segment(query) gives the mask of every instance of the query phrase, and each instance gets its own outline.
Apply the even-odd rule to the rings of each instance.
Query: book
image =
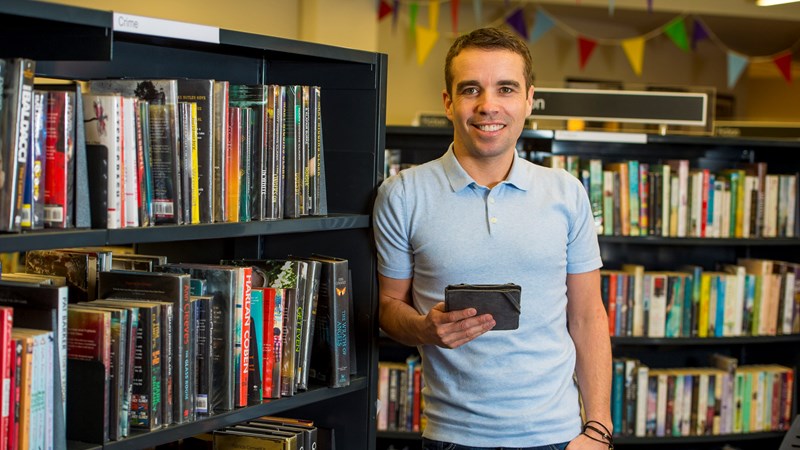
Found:
[[[298,299],[299,305],[298,319],[303,321],[297,326],[300,331],[300,350],[297,359],[297,386],[298,390],[307,390],[309,377],[308,373],[311,359],[312,341],[319,298],[319,289],[321,277],[322,262],[311,259],[303,260],[307,265],[303,279],[305,282],[302,299]]]
[[[0,231],[17,231],[21,230],[22,196],[24,189],[25,172],[31,136],[30,130],[33,113],[33,82],[35,70],[35,61],[24,58],[15,58],[3,61],[2,65],[3,91],[2,95],[4,106],[0,112],[0,188]]]
[[[227,164],[226,154],[228,146],[229,134],[228,123],[229,87],[230,83],[226,81],[214,80],[213,85],[213,132],[213,141],[212,154],[213,168],[212,172],[213,180],[212,198],[213,216],[213,222],[225,222],[227,215],[226,204],[227,188],[226,184]]]
[[[279,219],[283,217],[284,187],[284,169],[285,119],[283,98],[285,94],[285,87],[272,84],[268,86],[267,103],[266,141],[265,145],[267,153],[267,187],[266,219]]]
[[[200,223],[200,212],[198,179],[197,154],[196,104],[192,102],[179,102],[178,106],[179,114],[179,125],[178,130],[180,147],[179,151],[180,163],[179,174],[182,196],[181,201],[182,213],[186,223],[191,224]]]
[[[67,228],[73,226],[73,213],[74,193],[73,188],[75,177],[75,119],[76,97],[75,92],[65,90],[61,91],[37,91],[46,94],[47,107],[45,152],[46,156],[44,183],[44,221],[46,226],[57,228]]]
[[[140,227],[140,207],[139,202],[141,197],[139,177],[140,173],[138,161],[139,155],[136,120],[137,112],[137,98],[129,96],[122,96],[121,132],[122,152],[122,163],[121,168],[122,176],[121,209],[121,219],[124,223],[124,227]]]
[[[109,440],[110,410],[111,360],[111,335],[110,315],[109,311],[95,310],[87,308],[80,308],[73,305],[67,309],[68,325],[68,344],[67,349],[68,359],[99,362],[103,365],[104,373],[104,384],[98,388],[97,386],[87,387],[87,389],[102,389],[103,407],[103,417],[93,417],[87,418],[96,423],[102,423],[102,442]]]
[[[296,85],[285,86],[284,103],[284,210],[284,218],[297,218],[304,215],[305,209],[304,195],[302,178],[306,161],[302,158],[302,137],[303,133],[302,108],[302,86]]]
[[[156,224],[169,223],[178,224],[183,222],[180,206],[181,192],[179,180],[179,154],[177,80],[171,79],[145,80],[125,79],[119,80],[110,79],[106,80],[93,80],[89,82],[89,91],[98,94],[108,94],[113,93],[136,97],[147,102],[149,109],[149,121],[150,153],[152,164],[153,190],[153,209]]]
[[[21,216],[21,228],[26,229],[40,229],[44,227],[45,213],[45,197],[46,145],[48,110],[48,93],[35,89],[33,99],[33,112],[31,122],[31,136],[25,171],[25,182],[23,194],[23,208]]]
[[[89,146],[103,146],[106,152],[105,177],[100,177],[105,180],[107,197],[106,204],[107,217],[105,227],[111,229],[122,228],[124,187],[123,180],[122,117],[122,96],[118,95],[84,94],[84,115],[86,123],[85,131],[86,135],[87,153],[91,151]],[[93,169],[92,173],[98,176]],[[89,182],[95,183],[97,179]],[[92,169],[97,168],[93,164]]]
[[[263,291],[264,315],[263,328],[264,332],[263,345],[263,381],[262,390],[263,398],[280,398],[281,379],[282,331],[284,300],[286,296],[286,290],[281,288],[255,287],[253,289]]]
[[[255,289],[251,289],[250,314],[250,336],[248,353],[248,405],[257,405],[261,403],[263,398],[263,360],[264,314],[264,294],[262,290]]]
[[[206,416],[211,414],[210,401],[213,390],[213,330],[214,324],[211,317],[213,297],[208,295],[192,295],[192,305],[194,309],[196,342],[196,374],[195,378],[196,388],[196,394],[195,407],[197,416]]]
[[[348,261],[344,258],[312,254],[311,258],[320,261],[322,265],[317,312],[311,363],[309,370],[310,378],[332,387],[343,387],[350,384],[350,354],[351,350],[350,333],[350,314],[348,304],[351,300],[349,282]]]
[[[214,96],[216,80],[206,79],[178,79],[178,101],[183,102],[190,102],[195,104],[196,112],[197,174],[195,180],[198,192],[197,197],[198,203],[199,223],[210,223],[214,221],[213,215],[215,194],[214,171],[214,150],[216,135],[216,129],[214,123],[216,115]]]
[[[137,202],[141,226],[149,226],[154,224],[153,197],[153,187],[151,154],[151,144],[150,135],[148,131],[150,127],[149,110],[149,105],[146,100],[136,99],[135,117],[136,151],[137,175],[139,196]]]

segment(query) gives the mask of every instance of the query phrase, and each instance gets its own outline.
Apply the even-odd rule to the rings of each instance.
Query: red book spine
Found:
[[[0,307],[0,375],[2,378],[2,389],[0,389],[0,448],[8,448],[9,440],[10,408],[13,407],[14,402],[11,396],[11,375],[12,365],[10,356],[11,354],[11,334],[13,323],[13,309],[9,307]]]
[[[273,370],[274,364],[273,344],[274,334],[275,301],[276,291],[273,289],[262,289],[263,293],[263,316],[262,363],[263,367],[262,378],[262,388],[263,398],[273,398],[273,388],[271,375]]]
[[[609,330],[610,336],[615,336],[616,331],[617,297],[617,275],[613,273],[609,275],[608,315]]]

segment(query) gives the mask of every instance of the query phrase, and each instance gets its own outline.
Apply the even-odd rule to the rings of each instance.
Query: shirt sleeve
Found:
[[[602,262],[594,220],[589,199],[584,187],[576,178],[572,177],[575,212],[570,223],[569,238],[567,252],[567,273],[585,273],[602,267]]]
[[[377,254],[377,267],[378,273],[389,278],[402,279],[408,279],[413,277],[413,252],[409,238],[408,223],[406,209],[405,189],[401,175],[397,175],[386,180],[379,188],[374,207],[373,225]]]

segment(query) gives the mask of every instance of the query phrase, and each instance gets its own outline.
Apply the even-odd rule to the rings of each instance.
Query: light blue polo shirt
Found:
[[[575,365],[575,349],[566,327],[566,274],[596,270],[602,265],[588,197],[580,181],[564,170],[541,167],[516,156],[507,180],[490,189],[477,184],[459,165],[451,147],[441,158],[401,172],[381,184],[373,211],[379,274],[395,279],[412,279],[413,306],[422,314],[444,299],[444,289],[448,284],[469,283],[481,284],[514,282],[522,287],[520,328],[512,331],[491,331],[454,350],[428,345],[418,347],[423,361],[426,423],[426,438],[480,447],[526,447],[569,441],[580,432],[578,393],[572,377]]]

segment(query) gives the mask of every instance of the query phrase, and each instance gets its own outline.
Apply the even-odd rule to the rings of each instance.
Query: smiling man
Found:
[[[423,434],[423,450],[520,449],[599,450],[611,447],[610,415],[611,355],[607,318],[601,301],[599,268],[602,264],[588,199],[580,182],[565,171],[539,167],[517,156],[515,145],[533,105],[532,64],[527,44],[516,35],[498,28],[483,28],[457,38],[449,50],[445,65],[444,108],[454,127],[453,143],[441,158],[404,171],[386,180],[379,189],[373,214],[377,250],[381,328],[395,340],[417,347],[422,357],[427,426]],[[519,327],[512,330],[493,330],[495,319],[472,308],[447,312],[443,304],[445,287],[456,284],[497,284],[510,282],[522,286]],[[585,423],[580,416],[579,391],[585,410]]]

